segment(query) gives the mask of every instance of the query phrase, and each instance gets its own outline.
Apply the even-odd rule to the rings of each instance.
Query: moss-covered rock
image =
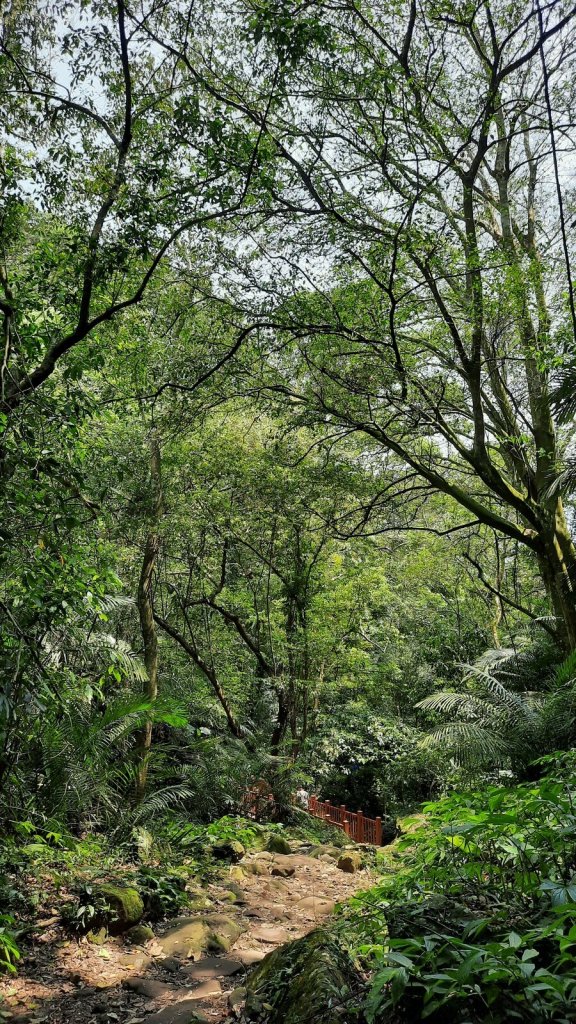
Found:
[[[265,876],[269,874],[269,866],[267,862],[254,859],[243,864],[244,872],[250,874],[257,876]]]
[[[186,905],[183,909],[194,912],[210,910],[214,906],[213,901],[199,885],[189,884],[186,891]]]
[[[125,934],[125,941],[133,945],[143,945],[154,938],[154,932],[148,925],[139,924],[131,927]]]
[[[245,903],[245,892],[236,882],[232,880],[233,881],[226,882],[224,888],[233,895],[239,903]]]
[[[311,849],[308,855],[316,859],[326,856],[336,860],[339,858],[342,852],[340,848],[330,845],[320,845]]]
[[[259,964],[248,978],[245,1011],[248,1020],[266,1020],[267,1024],[345,1024],[347,1017],[342,1012],[342,1008],[350,1004],[361,990],[361,979],[347,953],[330,933],[323,929],[318,929],[299,939],[272,952]]]
[[[244,856],[246,851],[242,843],[234,839],[229,839],[218,843],[213,846],[211,851],[214,858],[232,863],[238,863]]]
[[[245,863],[243,866],[235,865],[230,868],[230,878],[236,881],[242,881],[246,878]]]
[[[292,852],[289,842],[282,836],[277,834],[273,834],[269,838],[266,844],[266,850],[272,853],[288,855]]]
[[[94,898],[98,902],[104,903],[110,908],[110,912],[106,915],[109,931],[113,934],[120,934],[139,922],[144,912],[144,903],[137,889],[130,887],[125,887],[109,883],[101,883],[93,887]]]
[[[350,850],[342,852],[337,862],[337,867],[341,870],[347,873],[354,873],[360,870],[364,867],[364,861],[361,853],[356,850]]]
[[[211,925],[206,949],[213,952],[228,952],[245,929],[245,927],[238,919],[224,918],[220,915],[211,915],[207,922]]]

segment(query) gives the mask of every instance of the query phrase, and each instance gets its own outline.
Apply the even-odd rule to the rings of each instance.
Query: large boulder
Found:
[[[176,956],[184,959],[207,952],[227,952],[247,927],[241,920],[221,914],[207,914],[178,919],[171,928],[157,940],[166,956]]]
[[[267,1024],[343,1024],[346,1018],[342,1014],[343,1007],[349,1006],[361,989],[361,978],[348,954],[332,935],[323,929],[317,929],[300,939],[276,950],[264,958],[247,979],[245,1013],[249,1021],[266,1020]]]

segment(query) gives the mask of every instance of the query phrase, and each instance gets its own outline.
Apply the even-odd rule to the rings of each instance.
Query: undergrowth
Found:
[[[387,872],[376,887],[353,900],[340,925],[344,938],[372,973],[372,986],[366,1006],[367,1024],[396,1024],[421,1020],[459,1024],[497,1024],[517,1020],[537,1024],[574,1021],[576,933],[576,752],[543,759],[540,764],[545,774],[538,783],[488,788],[424,805],[425,822],[393,845],[401,861],[388,860]]]
[[[29,931],[38,917],[49,914],[52,906],[60,905],[62,922],[69,932],[84,934],[111,920],[111,909],[98,891],[98,883],[108,882],[135,887],[143,898],[146,920],[153,922],[182,913],[196,900],[200,889],[220,876],[223,867],[212,856],[213,848],[230,840],[239,840],[247,851],[264,849],[272,834],[314,843],[342,841],[339,830],[302,814],[302,822],[293,828],[277,823],[259,823],[243,817],[227,815],[208,825],[190,822],[172,813],[155,822],[153,830],[138,826],[122,842],[104,834],[78,838],[50,823],[44,827],[29,821],[13,822],[11,834],[4,837],[0,858],[0,905],[6,913],[0,917],[0,972],[13,972],[20,955],[20,936],[23,928]]]

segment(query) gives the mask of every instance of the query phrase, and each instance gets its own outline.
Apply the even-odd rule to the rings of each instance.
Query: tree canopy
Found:
[[[576,735],[576,595],[574,403],[576,344],[574,281],[575,8],[567,2],[311,0],[141,1],[12,0],[0,15],[0,568],[0,821],[15,850],[27,834],[66,836],[70,845],[100,834],[135,849],[152,818],[149,841],[199,848],[200,829],[228,814],[241,814],[255,786],[288,822],[298,786],[388,820],[438,797],[428,862],[440,871],[443,822],[463,814],[470,784],[492,801],[509,780],[511,815],[526,814],[527,786],[542,779],[537,816],[555,785],[567,827],[570,754]],[[426,967],[413,947],[389,971],[361,1020],[379,1022],[384,1009],[406,1015]],[[528,901],[547,891],[538,837],[517,838],[531,848],[521,887]],[[463,872],[479,881],[489,841],[475,817],[481,855],[461,846]],[[567,853],[553,857],[568,905],[576,902]],[[565,1020],[565,1004],[518,1020]],[[508,1002],[499,1018],[474,1008],[474,1022],[513,1019]],[[484,896],[460,896],[474,918]],[[521,913],[510,896],[508,926]],[[461,885],[445,875],[447,894]]]

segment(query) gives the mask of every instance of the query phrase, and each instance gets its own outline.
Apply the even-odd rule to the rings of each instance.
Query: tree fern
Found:
[[[435,726],[424,740],[424,745],[444,749],[460,764],[469,768],[476,764],[479,768],[511,766],[521,773],[530,761],[545,753],[571,746],[576,718],[576,651],[550,671],[545,688],[539,692],[525,688],[527,680],[532,681],[535,661],[541,656],[537,647],[487,651],[475,664],[465,666],[464,682],[467,689],[457,692],[437,692],[417,704],[421,710],[449,717],[451,721]]]

